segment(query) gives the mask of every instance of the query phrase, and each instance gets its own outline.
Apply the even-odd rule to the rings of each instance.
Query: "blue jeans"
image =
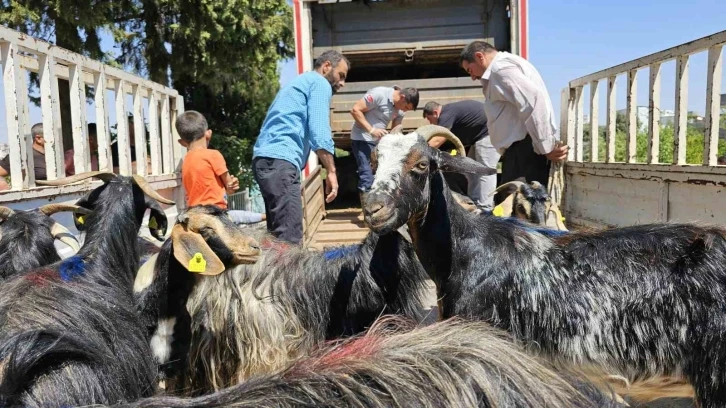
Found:
[[[374,178],[371,166],[370,159],[372,151],[375,149],[377,143],[364,141],[352,140],[352,152],[357,163],[357,173],[359,178],[358,189],[361,192],[365,192],[369,191],[372,185]]]

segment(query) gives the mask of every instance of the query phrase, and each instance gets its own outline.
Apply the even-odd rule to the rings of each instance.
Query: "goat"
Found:
[[[151,316],[150,321],[158,324],[150,328],[150,332],[158,331],[170,346],[159,346],[160,363],[179,361],[177,350],[189,349],[188,378],[183,380],[195,392],[209,392],[235,384],[247,378],[284,367],[290,359],[303,355],[324,340],[357,333],[364,330],[382,313],[394,313],[418,319],[422,304],[421,298],[425,283],[425,274],[409,243],[397,233],[381,237],[370,233],[361,244],[333,249],[320,254],[276,241],[265,231],[246,230],[264,249],[255,265],[242,265],[230,268],[229,256],[217,260],[215,254],[229,253],[234,246],[237,227],[216,207],[192,207],[173,229],[187,229],[198,237],[193,244],[180,245],[181,236],[174,234],[163,246],[156,260],[152,278],[149,267],[138,277],[136,289],[143,315]],[[218,275],[190,278],[187,269],[188,261],[195,252],[202,254],[208,265],[216,265]],[[175,303],[166,314],[155,317],[152,310],[164,308],[148,304],[144,299],[163,299],[165,295],[152,295],[164,291],[163,282],[168,279],[167,299]],[[191,317],[191,340],[186,339],[182,322],[188,321],[184,314],[187,310]],[[179,366],[165,374],[171,378],[180,371]]]
[[[514,216],[520,219],[528,221],[533,224],[547,227],[563,231],[567,231],[560,209],[550,198],[547,192],[546,187],[535,180],[528,184],[520,180],[515,180],[501,185],[494,190],[490,195],[491,196],[501,193],[506,198],[494,208],[493,213],[498,216],[505,217]]]
[[[365,221],[373,231],[383,235],[407,223],[418,257],[436,284],[444,318],[454,316],[483,319],[512,332],[516,339],[529,343],[534,350],[556,361],[590,368],[605,375],[621,376],[631,383],[661,377],[686,380],[694,386],[696,398],[703,407],[726,407],[726,373],[723,368],[726,357],[721,308],[726,291],[726,230],[720,227],[689,224],[649,224],[585,233],[575,232],[557,236],[505,218],[468,214],[455,204],[440,171],[454,171],[487,174],[491,170],[467,158],[453,156],[428,148],[422,136],[433,133],[456,137],[442,127],[425,127],[408,135],[382,138],[376,149],[378,167],[373,185],[365,203]]]
[[[75,254],[80,248],[78,241],[67,229],[49,217],[53,214],[63,211],[70,211],[80,214],[87,214],[88,211],[76,205],[56,204],[47,204],[36,209],[24,211],[15,211],[7,207],[0,207],[0,282],[24,271],[37,268],[61,260],[54,245],[56,239],[70,247]]]
[[[92,177],[101,179],[104,183],[78,202],[92,212],[81,219],[87,235],[84,245],[75,256],[10,278],[0,288],[0,406],[57,407],[130,401],[153,394],[156,368],[136,311],[132,291],[134,275],[138,267],[137,235],[146,209],[150,210],[155,225],[150,227],[156,237],[164,236],[167,226],[166,216],[156,201],[166,204],[175,204],[156,193],[142,176],[124,177],[104,172],[89,172],[57,180],[36,182],[49,185],[65,185]]]
[[[623,406],[589,384],[554,373],[546,363],[525,353],[511,342],[507,335],[484,323],[451,320],[413,329],[409,321],[388,317],[378,320],[364,335],[329,344],[274,373],[256,377],[238,385],[196,398],[154,397],[123,405],[129,408],[177,407],[253,407],[257,408],[314,407],[346,408],[351,407],[448,407],[456,408],[487,407],[583,407],[619,407]]]

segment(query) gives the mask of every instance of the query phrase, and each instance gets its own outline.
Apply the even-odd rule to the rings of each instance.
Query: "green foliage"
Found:
[[[704,151],[704,134],[703,129],[688,125],[686,135],[687,146],[686,151],[686,164],[702,164]],[[669,124],[660,128],[659,147],[659,163],[673,164],[674,146],[674,126]],[[638,132],[636,138],[636,163],[647,163],[648,141],[648,132]],[[626,162],[627,132],[617,130],[615,140],[615,162]],[[600,127],[598,146],[598,161],[605,161],[607,154],[606,127]],[[590,161],[591,139],[587,128],[583,136],[583,160]],[[719,138],[717,157],[726,157],[726,141]]]

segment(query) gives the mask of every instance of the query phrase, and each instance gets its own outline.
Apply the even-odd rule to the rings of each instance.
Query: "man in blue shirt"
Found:
[[[338,185],[334,160],[334,145],[331,132],[329,113],[332,94],[344,86],[350,63],[340,52],[329,50],[320,55],[315,61],[313,70],[298,76],[281,89],[270,107],[254,147],[252,168],[254,177],[260,188],[265,204],[268,230],[279,239],[301,245],[303,236],[303,223],[300,177],[300,172],[304,167],[311,149],[315,152],[327,172],[326,185],[326,202],[331,202],[337,195]]]

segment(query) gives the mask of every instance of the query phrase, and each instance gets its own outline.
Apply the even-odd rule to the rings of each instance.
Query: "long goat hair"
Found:
[[[290,360],[303,355],[324,340],[362,332],[381,314],[399,314],[420,320],[425,274],[410,244],[398,232],[381,237],[372,233],[359,245],[333,249],[324,253],[314,252],[274,240],[266,231],[243,230],[263,246],[258,261],[253,265],[242,265],[231,268],[216,276],[189,278],[190,274],[173,256],[173,239],[165,242],[156,260],[154,279],[161,282],[168,277],[168,295],[151,295],[160,291],[152,286],[138,296],[141,303],[148,302],[144,297],[167,298],[169,302],[177,303],[188,294],[188,300],[182,310],[175,303],[178,312],[151,318],[160,320],[155,330],[167,326],[164,331],[169,342],[169,326],[173,326],[173,344],[161,354],[178,368],[189,343],[188,371],[183,381],[174,386],[195,394],[213,391],[236,384],[255,375],[272,372],[285,366]],[[217,253],[224,253],[224,240],[207,240]],[[195,208],[219,217],[211,208]],[[187,338],[184,330],[191,330],[191,338]],[[191,325],[190,329],[184,329],[184,321]]]
[[[507,407],[518,408],[604,407],[613,408],[623,406],[588,383],[575,380],[573,375],[558,375],[544,363],[520,350],[507,335],[484,323],[454,319],[414,329],[412,322],[396,317],[385,317],[380,319],[363,335],[325,345],[277,372],[256,377],[238,385],[196,398],[155,397],[124,405],[130,408],[181,407],[244,407],[267,408],[319,407],[338,408],[358,407],[437,408]]]
[[[76,255],[59,262],[13,277],[0,287],[0,406],[55,407],[116,403],[153,395],[157,368],[150,352],[148,342],[136,312],[132,291],[133,280],[138,266],[137,236],[145,210],[150,208],[159,228],[166,230],[166,217],[156,202],[145,199],[144,194],[167,204],[172,203],[148,188],[136,186],[138,181],[105,173],[91,172],[52,182],[59,185],[94,176],[107,182],[90,192],[82,204],[92,211],[83,223],[88,227],[86,242]]]
[[[25,211],[15,211],[9,208],[0,206],[0,282],[23,272],[53,263],[61,260],[54,245],[56,238],[68,246],[77,253],[80,247],[75,237],[64,227],[49,216],[60,211],[75,211],[81,213],[85,213],[81,207],[65,204],[47,204],[37,209]]]
[[[455,316],[485,320],[512,333],[517,340],[527,343],[531,350],[562,364],[572,364],[605,377],[623,377],[627,383],[650,382],[661,377],[689,381],[703,407],[726,407],[726,342],[724,335],[723,301],[726,296],[726,229],[720,227],[670,223],[642,225],[585,233],[574,232],[555,237],[516,222],[489,215],[471,215],[454,203],[441,171],[484,172],[488,170],[472,160],[437,152],[427,146],[419,133],[395,138],[383,138],[377,148],[379,170],[365,205],[366,221],[374,232],[385,233],[407,222],[419,258],[436,285],[444,318]]]

